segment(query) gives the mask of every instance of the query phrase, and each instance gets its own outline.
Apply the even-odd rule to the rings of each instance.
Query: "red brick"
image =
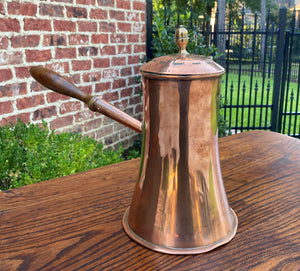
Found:
[[[101,82],[103,83],[99,83],[95,85],[95,91],[96,93],[101,92],[108,90],[112,89],[111,88],[111,83],[109,82]]]
[[[141,2],[138,1],[134,1],[133,4],[133,9],[135,10],[139,10],[144,11],[146,8],[145,1]]]
[[[69,45],[85,45],[89,44],[89,36],[85,35],[75,34],[71,34],[73,35],[69,35]]]
[[[48,103],[54,103],[58,101],[67,100],[69,99],[69,97],[65,95],[60,94],[56,92],[52,92],[54,91],[47,93],[47,95],[46,99]]]
[[[33,92],[40,92],[45,90],[49,90],[48,89],[40,84],[36,81],[32,81],[31,85],[30,86],[30,90]]]
[[[110,19],[113,19],[123,21],[125,20],[125,13],[124,11],[114,10],[110,10],[109,15],[110,13]]]
[[[7,84],[3,86],[0,86],[0,97],[9,97],[21,95],[27,94],[27,85],[24,81],[24,83],[21,83]]]
[[[93,34],[91,38],[92,45],[93,44],[108,44],[109,35],[107,34]]]
[[[91,68],[91,60],[75,60],[73,61],[72,62],[72,69],[73,71],[90,70]]]
[[[34,95],[36,96],[25,97],[18,99],[17,100],[17,109],[20,110],[33,107],[39,106],[45,103],[44,96],[45,95]]]
[[[125,34],[112,34],[110,38],[111,42],[112,43],[116,43],[121,44],[119,43],[124,43],[126,42],[126,38]]]
[[[90,18],[93,19],[107,19],[108,17],[107,11],[102,9],[92,9],[90,12]]]
[[[136,79],[136,77],[134,76],[132,77],[127,77],[128,81],[127,85],[129,86],[134,85],[136,85],[137,84]]]
[[[136,12],[127,12],[126,15],[126,21],[134,21],[139,22],[140,20],[140,13]]]
[[[54,30],[57,31],[66,31],[75,32],[76,30],[76,23],[68,20],[55,20],[54,23]]]
[[[132,46],[130,45],[120,45],[116,48],[118,48],[118,54],[131,54],[132,52]]]
[[[134,53],[141,53],[145,52],[146,48],[145,49],[145,45],[134,45]]]
[[[114,91],[112,92],[104,93],[102,97],[103,97],[104,100],[108,102],[115,101],[119,99],[119,95],[118,91]]]
[[[104,46],[104,47],[100,49],[100,55],[104,56],[109,55],[116,55],[116,47],[114,46]]]
[[[97,0],[97,2],[99,6],[103,6],[114,7],[114,4],[115,0]]]
[[[110,59],[108,58],[100,58],[92,60],[94,61],[94,68],[106,68],[110,67]]]
[[[75,83],[75,85],[80,83],[81,82],[80,79],[80,74],[76,74],[72,75],[69,79],[74,85]]]
[[[12,73],[11,69],[0,69],[0,82],[7,81],[11,79],[12,79],[13,76]]]
[[[51,50],[27,50],[25,51],[26,57],[26,61],[29,62],[44,62],[48,61],[52,58],[51,54]]]
[[[139,33],[145,31],[145,24],[143,23],[133,23],[133,33]]]
[[[11,39],[11,43],[12,47],[17,48],[24,47],[37,47],[39,43],[40,39],[40,36],[38,35],[20,35],[16,36],[13,36]]]
[[[41,19],[25,18],[24,21],[24,30],[27,31],[32,31],[30,30],[37,31],[51,31],[51,21],[46,19]]]
[[[115,23],[109,22],[111,23],[105,22],[103,22],[103,21],[99,23],[99,27],[100,27],[99,31],[102,32],[114,32],[116,31],[116,27]]]
[[[91,95],[92,93],[92,85],[87,85],[89,86],[80,87],[81,90],[86,93]]]
[[[2,36],[1,38],[0,36],[0,49],[7,49],[8,45],[8,38],[6,36]]]
[[[131,8],[131,4],[130,4],[131,2],[127,0],[117,0],[117,8],[122,9],[129,9]]]
[[[2,2],[0,2],[0,14],[5,15],[5,10],[4,3]]]
[[[31,76],[29,72],[29,67],[14,67],[16,75],[16,77],[21,79],[26,78],[30,78]]]
[[[78,31],[87,32],[97,32],[97,24],[96,22],[86,21],[79,21],[78,24]]]
[[[64,8],[63,6],[50,4],[45,4],[41,3],[40,6],[40,12],[39,10],[40,15],[46,16],[57,17],[64,17],[64,11],[63,13]]]
[[[92,56],[97,56],[98,54],[98,48],[96,47],[90,46],[89,49],[89,55]]]
[[[103,78],[106,79],[110,79],[115,78],[119,76],[119,70],[117,69],[107,69],[103,71]]]
[[[122,68],[121,71],[121,76],[128,76],[132,75],[132,68],[130,67],[124,67],[126,68]]]
[[[140,104],[136,106],[134,111],[136,115],[137,114],[144,112],[143,111],[143,106]]]
[[[113,87],[112,87],[113,89],[124,88],[126,85],[126,80],[124,79],[116,79],[118,80],[114,80],[113,83]]]
[[[94,71],[96,72],[92,71],[94,72],[84,73],[83,72],[82,79],[83,77],[83,82],[93,82],[100,81],[102,76],[100,75],[102,74],[101,71]]]
[[[76,4],[89,5],[95,5],[95,0],[77,0],[76,3]]]
[[[98,119],[94,119],[85,123],[84,127],[84,131],[88,131],[96,129],[102,126],[102,118],[96,118]]]
[[[57,115],[57,111],[55,106],[50,106],[48,107],[40,108],[34,111],[33,110],[33,115],[32,117],[34,121],[39,120],[41,120],[52,117]]]
[[[114,127],[113,125],[108,125],[110,126],[107,126],[97,130],[96,133],[96,137],[98,138],[102,138],[106,136],[112,135]]]
[[[126,57],[113,57],[111,63],[112,66],[125,66],[126,64]]]
[[[4,51],[0,52],[0,65],[12,65],[19,64],[23,63],[23,53],[18,51],[14,52],[10,51]]]
[[[46,64],[46,68],[47,68],[56,72],[60,74],[64,74],[69,73],[69,63],[67,62],[54,62],[56,63],[52,63]]]
[[[13,106],[11,101],[3,101],[5,102],[0,102],[0,106],[1,110],[0,109],[1,114],[4,114],[13,112]]]
[[[73,116],[64,116],[66,117],[61,117],[57,118],[50,122],[50,129],[56,129],[61,128],[67,126],[69,126],[73,124]]]
[[[72,18],[87,18],[87,9],[82,7],[70,6],[66,6],[67,13],[67,17]]]
[[[139,34],[128,34],[127,36],[128,42],[132,43],[136,43],[139,42]]]
[[[81,121],[89,120],[93,118],[94,114],[91,110],[84,110],[86,111],[82,111],[76,114],[75,117],[75,122],[83,122]]]
[[[88,56],[89,52],[89,47],[81,47],[79,48],[78,49],[78,55],[81,56]]]
[[[146,42],[146,33],[142,33],[140,34],[141,38],[141,42]]]
[[[44,35],[43,38],[43,45],[46,46],[63,46],[67,45],[67,39],[66,35],[52,34],[48,35]]]
[[[119,102],[114,102],[114,104],[117,108],[121,108],[120,109],[128,107],[129,102],[128,99],[123,99]],[[124,126],[123,127],[124,129]]]
[[[0,32],[20,32],[20,25],[18,20],[17,19],[5,18],[0,18]]]
[[[14,1],[12,2],[8,2],[7,5],[8,14],[20,15],[35,16],[36,16],[37,10],[37,5],[29,2],[23,2],[25,3],[19,2]]]
[[[70,101],[66,102],[65,101],[62,105],[61,103],[60,110],[60,114],[64,114],[76,111],[79,111],[81,108],[82,103],[78,101]]]
[[[121,90],[120,96],[122,97],[120,98],[128,97],[133,95],[133,88],[128,88]]]
[[[57,59],[61,59],[76,58],[76,49],[74,48],[56,48],[55,54],[55,58]]]
[[[139,61],[138,65],[137,65],[133,67],[134,73],[134,74],[139,75],[140,75],[140,67],[142,66]]]
[[[119,31],[126,32],[131,32],[131,24],[129,23],[118,23],[118,27]]]
[[[10,122],[13,123],[17,123],[17,120],[20,119],[23,123],[27,123],[30,122],[30,113],[20,113],[22,114],[11,115],[13,116],[8,116],[8,117],[1,120],[1,125],[3,125],[7,124],[7,126]]]
[[[69,3],[73,3],[73,0],[51,0],[52,2],[56,2]]]
[[[129,100],[129,104],[131,105],[135,105],[141,102],[141,96],[134,96],[136,97],[131,97]]]
[[[140,56],[128,56],[128,64],[136,64],[140,62]]]

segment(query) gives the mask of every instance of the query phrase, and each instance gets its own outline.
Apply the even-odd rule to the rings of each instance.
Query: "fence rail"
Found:
[[[288,25],[287,18],[287,8],[280,8],[278,25],[271,23],[269,13],[264,27],[259,26],[257,13],[253,16],[253,20],[251,24],[245,22],[245,9],[242,10],[240,28],[233,27],[230,19],[225,30],[219,32],[217,22],[213,31],[205,27],[204,23],[198,23],[197,33],[204,38],[208,45],[216,45],[223,54],[216,61],[227,70],[223,78],[221,94],[226,102],[221,111],[231,131],[235,133],[255,129],[276,131],[296,137],[300,137],[300,91],[299,87],[300,71],[300,32],[295,31],[295,12]],[[149,32],[147,36],[147,56],[152,58],[151,43],[154,33],[148,10],[147,28]],[[148,9],[152,8],[151,1],[147,1]],[[196,30],[190,21],[189,26]],[[220,46],[220,41],[226,44]]]

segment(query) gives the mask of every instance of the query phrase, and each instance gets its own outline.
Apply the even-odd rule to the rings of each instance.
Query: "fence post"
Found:
[[[284,55],[285,41],[285,31],[287,16],[287,8],[283,6],[280,10],[279,15],[278,37],[277,44],[276,52],[275,69],[274,76],[273,99],[273,103],[272,101],[273,106],[271,124],[271,131],[280,131],[280,124],[278,120],[279,114],[280,103],[282,102],[280,98],[282,96],[281,91],[281,86],[282,72]]]
[[[152,0],[146,0],[146,56],[148,60],[152,59],[153,57],[152,45],[153,33],[153,24],[152,20],[153,14],[153,5]]]

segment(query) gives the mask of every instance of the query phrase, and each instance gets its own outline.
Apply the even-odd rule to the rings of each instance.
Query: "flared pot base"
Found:
[[[180,248],[168,247],[160,245],[155,244],[148,241],[135,234],[135,233],[130,227],[128,223],[129,207],[125,212],[123,219],[123,226],[124,230],[129,237],[138,243],[149,249],[163,253],[170,254],[186,255],[193,254],[198,254],[202,253],[207,252],[227,243],[235,236],[237,230],[238,220],[236,215],[234,211],[230,208],[231,214],[234,221],[233,226],[226,236],[214,243],[198,247],[184,248]]]

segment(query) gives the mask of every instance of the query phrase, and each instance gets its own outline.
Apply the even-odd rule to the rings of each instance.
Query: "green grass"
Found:
[[[273,87],[274,77],[268,78],[267,74],[264,81],[262,76],[253,76],[252,81],[250,75],[241,75],[240,80],[238,74],[232,73],[228,73],[227,92],[226,94],[226,73],[222,79],[222,84],[221,95],[224,97],[228,104],[241,106],[243,103],[246,107],[242,108],[238,108],[226,109],[226,117],[229,127],[237,126],[240,127],[263,127],[271,125],[271,116],[272,112],[270,107],[267,108],[260,105],[271,105],[273,96]],[[289,92],[287,102],[284,103],[284,110],[287,105],[287,112],[293,112],[297,111],[300,112],[300,104],[296,106],[298,83],[290,82],[289,85]],[[295,118],[287,116],[285,126],[287,127],[291,124],[294,128]],[[296,127],[299,133],[300,118],[298,116]],[[292,90],[294,94],[294,99],[291,105],[291,94]],[[285,128],[284,133],[288,133],[288,128]],[[231,123],[229,119],[231,113]],[[225,114],[223,109],[221,113]],[[252,108],[248,106],[252,104]],[[255,103],[257,107],[254,107]],[[233,89],[232,92],[229,90]]]

